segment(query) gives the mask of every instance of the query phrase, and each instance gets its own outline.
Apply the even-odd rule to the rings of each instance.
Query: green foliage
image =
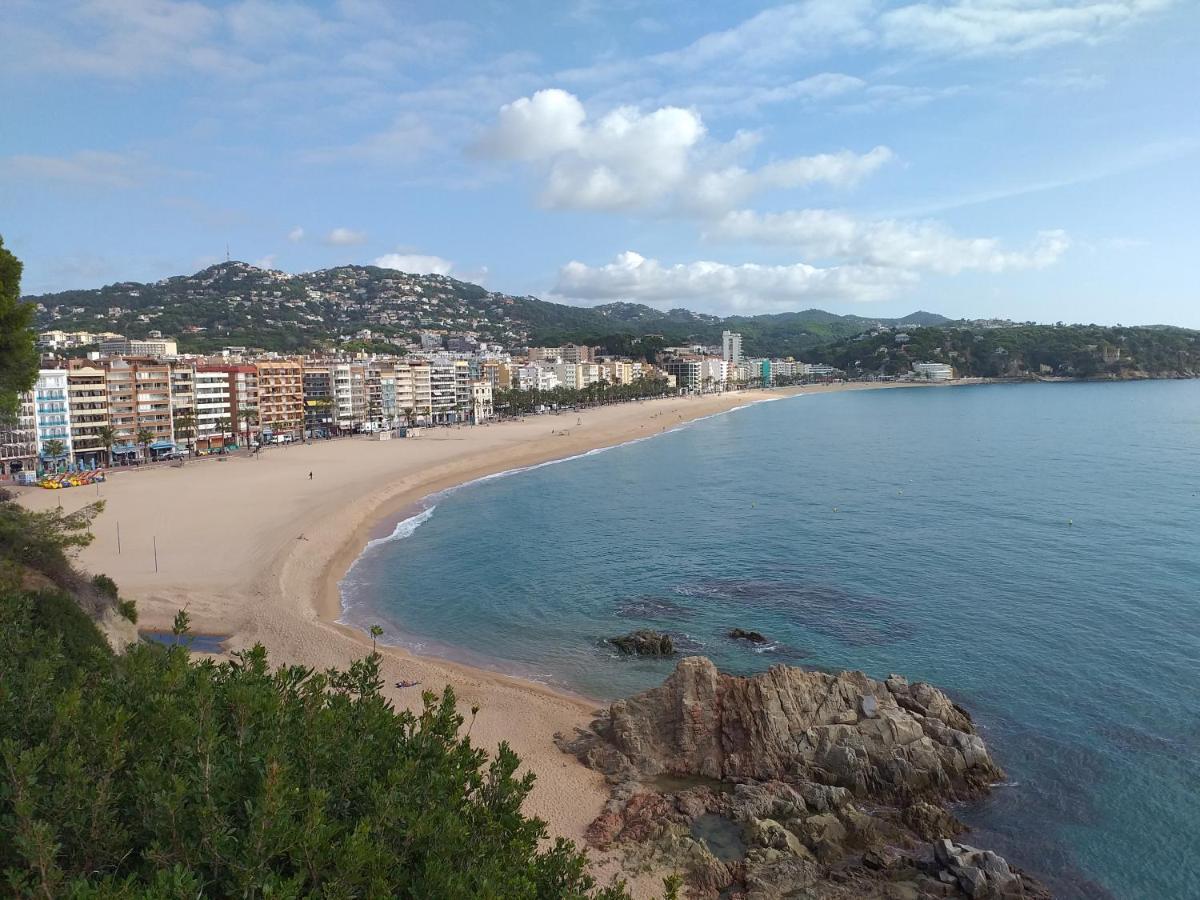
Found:
[[[138,620],[138,615],[135,601],[127,599],[123,600],[118,600],[117,607],[119,614],[130,622],[136,624]]]
[[[936,324],[947,320],[924,312],[898,320],[877,320],[816,311],[723,319],[682,309],[662,311],[639,303],[614,303],[588,308],[489,292],[480,286],[437,275],[414,276],[372,266],[348,266],[296,275],[267,272],[237,261],[214,265],[197,273],[148,284],[120,283],[93,290],[68,291],[36,298],[50,311],[41,318],[42,326],[86,330],[115,330],[133,337],[144,337],[151,328],[179,337],[181,350],[207,353],[228,345],[245,345],[284,352],[335,346],[348,350],[397,353],[401,343],[425,328],[453,332],[470,329],[485,341],[511,346],[549,346],[569,342],[603,346],[609,351],[655,361],[655,347],[687,343],[718,344],[723,328],[743,332],[745,352],[755,355],[790,356],[827,341],[857,334],[877,321],[905,324]],[[366,327],[383,340],[339,340]],[[115,317],[108,313],[112,306],[124,311]]]
[[[94,575],[91,580],[93,586],[104,595],[114,599],[118,598],[118,589],[115,581],[105,574],[99,573]]]
[[[103,658],[112,655],[107,642],[90,619],[71,596],[61,590],[49,590],[30,595],[30,619],[33,628],[45,634],[50,642],[57,641],[61,651],[66,657],[84,660],[96,655]]]
[[[570,407],[601,404],[663,396],[674,392],[665,379],[640,378],[629,384],[611,384],[599,382],[580,389],[573,389],[561,386],[547,391],[512,389],[500,389],[495,392],[493,400],[494,409],[500,414],[515,415],[533,412],[540,406]]]
[[[22,264],[15,255],[5,248],[0,237],[0,422],[12,419],[18,410],[18,394],[32,387],[36,379],[39,359],[33,330],[35,308],[33,304],[22,302],[20,298],[20,283]]]
[[[104,501],[96,501],[72,513],[66,513],[60,508],[37,512],[25,509],[13,502],[0,502],[0,558],[12,559],[53,577],[68,575],[70,568],[69,558],[80,549],[89,545],[93,538],[90,529],[91,523],[104,507]]]
[[[56,628],[37,618],[39,599],[9,591],[0,598],[0,882],[13,897],[196,897],[605,898],[624,897],[621,888],[597,889],[576,849],[565,841],[542,847],[546,827],[520,813],[534,776],[517,774],[520,760],[503,744],[491,760],[463,735],[453,693],[426,694],[421,712],[396,711],[382,695],[378,656],[373,654],[342,672],[287,666],[272,671],[262,646],[235,655],[232,662],[192,661],[184,648],[141,643],[122,656],[68,652]]]
[[[912,362],[942,362],[952,365],[960,376],[997,377],[1019,377],[1043,374],[1070,377],[1117,377],[1138,372],[1156,376],[1192,375],[1200,372],[1200,332],[1180,328],[1079,325],[1016,325],[996,328],[964,327],[924,327],[908,330],[909,340],[898,343],[891,332],[864,335],[831,344],[811,354],[813,359],[828,362],[851,373],[902,374],[911,371]]]

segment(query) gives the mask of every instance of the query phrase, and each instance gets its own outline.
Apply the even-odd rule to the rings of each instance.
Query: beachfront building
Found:
[[[302,362],[298,359],[260,360],[256,365],[257,389],[257,416],[260,433],[274,435],[289,435],[294,438],[300,438],[305,424],[305,400]]]
[[[914,363],[912,367],[914,373],[917,377],[937,382],[946,382],[954,379],[954,370],[949,364],[931,362]]]
[[[117,338],[102,341],[98,350],[102,356],[174,357],[178,355],[177,343],[174,339],[160,338],[134,339]]]
[[[109,449],[101,435],[102,430],[110,425],[106,373],[102,367],[77,367],[66,371],[71,430],[72,461],[77,465],[86,468],[96,468],[109,463]]]
[[[434,424],[446,424],[452,421],[455,412],[456,400],[455,371],[452,365],[434,363],[430,368],[431,384],[431,419]]]
[[[517,389],[525,390],[549,391],[562,385],[553,367],[540,366],[533,363],[519,367],[516,371]]]
[[[432,370],[429,362],[415,361],[414,362],[397,364],[395,368],[396,382],[396,402],[399,420],[404,424],[410,425],[429,421],[432,415]]]
[[[703,358],[695,355],[680,355],[663,359],[659,365],[665,372],[674,377],[679,388],[683,390],[695,392],[701,390],[703,374]]]
[[[148,457],[174,449],[174,439],[171,394],[171,366],[156,359],[138,357],[104,359],[110,424],[115,431],[117,442],[113,449],[113,459],[128,461],[141,454]],[[138,434],[149,431],[150,440],[145,447],[139,447]]]
[[[472,382],[472,423],[481,424],[489,421],[494,418],[493,399],[493,392],[491,383],[483,379]]]
[[[65,468],[70,464],[72,447],[69,403],[68,396],[67,371],[63,369],[39,370],[34,387],[34,413],[35,437],[39,461],[42,469],[54,471]]]
[[[196,422],[196,449],[203,451],[219,450],[227,444],[236,440],[236,421],[234,417],[235,404],[229,371],[219,368],[197,367],[194,378],[194,398]]]
[[[303,365],[302,384],[304,403],[304,427],[311,436],[323,436],[337,430],[334,420],[332,374],[330,366],[306,360]]]
[[[18,395],[18,406],[16,416],[12,422],[0,426],[0,476],[10,477],[22,472],[35,472],[38,451],[34,412],[35,404],[33,391],[26,391]]]
[[[742,334],[726,330],[722,332],[722,357],[725,362],[735,365],[739,364],[743,360],[742,351]]]
[[[337,363],[330,366],[332,378],[334,423],[340,433],[352,433],[367,420],[366,367],[361,364]]]
[[[194,425],[195,410],[194,405],[194,381],[195,369],[191,363],[177,362],[171,366],[170,380],[171,413],[173,421],[176,442],[190,450],[194,445],[196,435]],[[188,419],[192,420],[192,425],[187,425]]]

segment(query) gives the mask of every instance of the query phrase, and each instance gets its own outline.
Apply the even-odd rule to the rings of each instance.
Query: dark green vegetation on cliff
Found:
[[[891,332],[864,335],[835,342],[811,354],[812,358],[835,365],[851,374],[901,374],[910,371],[913,362],[942,362],[952,365],[959,376],[1014,377],[1043,375],[1084,378],[1105,377],[1193,377],[1200,372],[1200,331],[1160,326],[1140,327],[1081,325],[1028,325],[992,328],[944,326],[909,329],[906,340]]]
[[[23,264],[6,248],[0,238],[0,425],[17,411],[17,395],[32,386],[37,376],[38,356],[30,331],[34,321],[34,305],[20,301],[20,281]]]
[[[577,848],[564,840],[546,847],[544,824],[520,812],[534,779],[503,744],[492,759],[472,744],[449,687],[440,697],[426,693],[421,713],[397,712],[382,695],[378,656],[371,654],[343,672],[271,666],[261,645],[224,663],[191,659],[185,647],[140,643],[116,656],[73,596],[59,586],[70,550],[87,541],[81,523],[32,514],[0,499],[0,894],[15,897],[133,898],[200,897],[622,898],[620,888],[597,889]],[[114,594],[110,580],[96,579],[95,590]]]
[[[881,320],[852,316],[838,316],[818,310],[784,314],[723,319],[679,309],[663,312],[642,304],[618,303],[588,308],[506,295],[441,275],[412,275],[371,266],[347,266],[295,275],[261,269],[236,261],[215,265],[190,276],[178,276],[151,283],[121,282],[97,289],[68,291],[29,298],[39,303],[38,327],[115,333],[144,338],[152,329],[179,338],[181,350],[208,351],[235,344],[281,351],[301,350],[352,338],[362,329],[371,330],[370,349],[390,349],[388,341],[406,342],[425,329],[478,333],[481,339],[511,346],[560,344],[568,341],[603,345],[615,352],[643,353],[634,340],[647,334],[659,337],[650,347],[692,342],[718,343],[723,328],[742,331],[747,353],[789,356],[828,340],[853,335],[880,321],[914,325],[947,321],[942,317],[920,312],[901,320]]]

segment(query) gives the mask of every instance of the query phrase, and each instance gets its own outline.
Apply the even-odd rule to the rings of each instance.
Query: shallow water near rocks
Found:
[[[1060,897],[1194,897],[1194,861],[1200,858],[1200,781],[1192,763],[1200,755],[1200,519],[1200,381],[864,391],[811,396],[752,406],[644,442],[477,484],[437,499],[437,509],[402,539],[376,544],[342,582],[347,622],[384,625],[387,640],[480,661],[593,697],[614,699],[660,683],[674,662],[615,656],[600,641],[640,627],[685,634],[725,671],[750,673],[781,663],[828,669],[858,668],[879,679],[893,671],[938,685],[971,712],[1008,779],[989,799],[955,811],[975,829],[968,842],[996,850],[1048,881]],[[760,631],[773,642],[770,650],[727,639],[732,627]]]
[[[739,862],[746,856],[747,847],[743,839],[741,826],[718,814],[706,813],[693,820],[690,827],[692,837],[703,842],[714,857],[723,862]]]

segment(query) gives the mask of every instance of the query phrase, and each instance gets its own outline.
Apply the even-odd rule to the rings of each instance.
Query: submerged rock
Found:
[[[609,642],[619,649],[623,654],[644,656],[670,656],[674,654],[674,645],[670,635],[650,630],[643,629],[635,631],[623,636],[610,638]]]
[[[748,678],[723,674],[706,658],[687,657],[661,686],[615,702],[592,728],[559,745],[608,776],[614,794],[587,836],[600,847],[632,846],[688,873],[691,896],[712,897],[728,886],[736,897],[802,896],[822,900],[858,897],[1049,897],[1042,887],[994,853],[950,841],[966,829],[940,804],[977,797],[1003,776],[966,713],[935,687],[894,676],[881,683],[860,672],[823,673],[779,666]],[[704,843],[696,847],[697,820],[715,816],[739,825],[746,849],[743,861],[715,860]],[[711,779],[728,787],[670,792],[670,781],[690,778]]]
[[[729,633],[729,637],[736,640],[745,640],[753,643],[760,644],[767,642],[767,638],[759,632],[755,631],[744,630],[740,628],[734,628]]]

